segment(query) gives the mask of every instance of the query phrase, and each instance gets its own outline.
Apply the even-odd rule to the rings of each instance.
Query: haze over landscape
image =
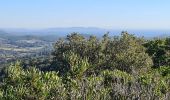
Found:
[[[87,28],[88,27],[96,28],[89,32],[93,32],[95,29],[95,33],[99,32],[108,31],[112,30],[121,32],[122,31],[130,31],[136,34],[142,34],[147,35],[151,34],[151,36],[159,34],[169,34],[170,28],[169,30],[170,22],[169,18],[170,16],[169,9],[170,9],[169,5],[170,1],[166,0],[162,1],[158,0],[142,0],[138,1],[134,0],[110,0],[102,1],[92,0],[94,1],[88,0],[82,1],[78,0],[74,0],[70,1],[66,0],[49,0],[51,1],[43,0],[28,0],[30,1],[17,0],[13,1],[9,0],[0,1],[0,10],[1,14],[0,19],[0,29],[7,29],[7,31],[16,32],[22,32],[27,34],[33,31],[29,29],[42,30],[46,30],[46,29],[50,32],[56,29],[56,33],[59,34],[58,32],[61,31],[69,30],[68,32],[75,31],[83,31],[86,29],[80,29],[86,27],[87,31],[92,29]],[[73,27],[81,27],[76,29],[69,29]]]

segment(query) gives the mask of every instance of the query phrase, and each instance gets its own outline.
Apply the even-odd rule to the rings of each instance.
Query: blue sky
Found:
[[[170,30],[170,0],[0,0],[0,28],[43,28],[66,27],[96,27],[114,29],[166,29]]]

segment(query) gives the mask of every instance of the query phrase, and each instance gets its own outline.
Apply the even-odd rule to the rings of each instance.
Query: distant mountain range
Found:
[[[16,35],[23,36],[27,35],[42,36],[54,36],[61,37],[66,36],[66,35],[71,33],[76,32],[83,34],[95,35],[101,37],[104,33],[109,32],[111,36],[116,35],[120,35],[121,31],[126,31],[132,34],[135,34],[137,36],[143,36],[147,38],[158,37],[165,37],[170,36],[170,30],[120,30],[108,29],[92,27],[70,27],[66,28],[56,28],[40,29],[18,29],[20,28],[16,29],[12,28],[4,29],[0,29],[1,30],[3,31],[0,31],[0,36],[4,35],[5,34]]]

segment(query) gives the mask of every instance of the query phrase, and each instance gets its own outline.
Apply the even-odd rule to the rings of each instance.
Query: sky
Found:
[[[155,29],[170,30],[170,0],[0,0],[0,28],[44,28],[67,27],[95,27],[111,29]]]

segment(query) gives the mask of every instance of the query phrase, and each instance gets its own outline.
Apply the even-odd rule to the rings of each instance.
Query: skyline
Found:
[[[82,1],[78,0],[74,0],[70,1],[66,0],[25,0],[26,1],[20,0],[14,0],[16,1],[9,0],[0,1],[0,13],[1,11],[0,20],[0,28],[31,28],[35,29],[44,28],[67,27],[96,27],[110,29],[120,29],[124,30],[129,29],[151,29],[166,30],[170,30],[169,25],[170,27],[170,11],[168,11],[170,8],[170,1],[166,0],[162,1],[158,0],[149,0],[151,1],[144,0],[140,1],[132,0],[107,0],[103,1],[95,0],[91,1],[91,0]]]

